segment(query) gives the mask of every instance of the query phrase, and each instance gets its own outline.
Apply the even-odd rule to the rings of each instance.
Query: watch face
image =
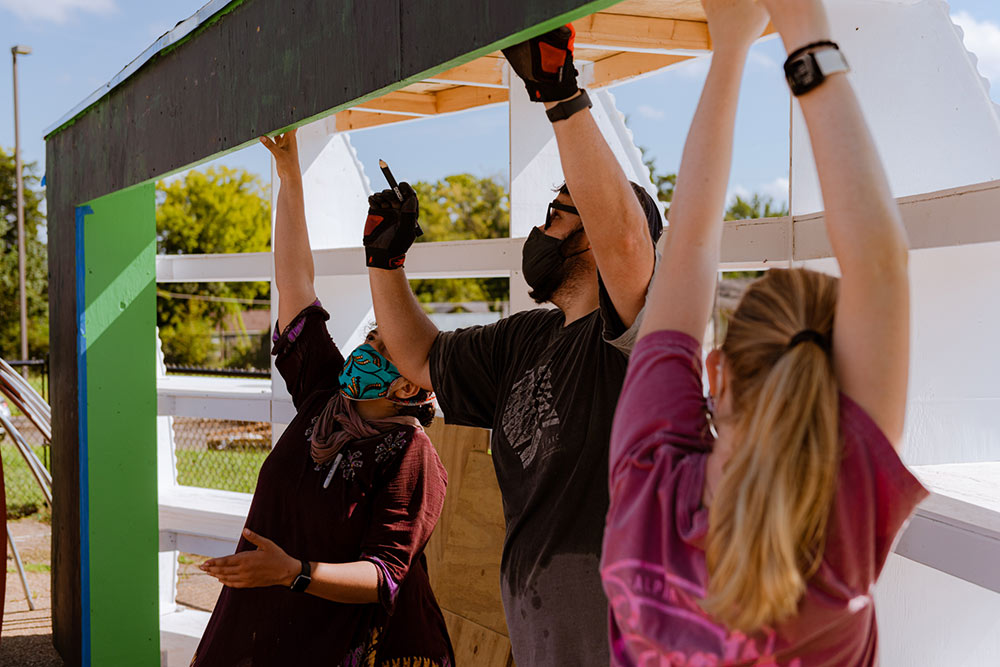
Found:
[[[807,58],[798,59],[790,64],[789,77],[794,80],[797,85],[802,86],[810,86],[816,81],[818,72],[811,57]]]
[[[306,590],[311,582],[311,577],[303,574],[297,575],[290,588],[296,592],[302,592]]]

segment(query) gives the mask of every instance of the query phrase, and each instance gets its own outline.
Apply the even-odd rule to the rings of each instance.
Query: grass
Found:
[[[176,450],[178,484],[182,485],[249,493],[254,493],[258,473],[261,465],[268,454],[270,450]]]
[[[44,508],[46,504],[43,494],[38,484],[20,453],[12,443],[8,435],[0,444],[0,459],[2,457],[6,490],[8,519],[12,520],[34,514]],[[31,446],[40,460],[44,460],[42,446]]]
[[[23,564],[25,572],[50,572],[52,567],[47,563],[25,562]],[[8,566],[6,570],[8,574],[17,572],[16,566]]]
[[[176,450],[178,483],[182,485],[247,493],[254,493],[259,468],[270,451],[261,449],[228,450]],[[39,519],[45,521],[48,509],[41,491],[23,458],[10,441],[6,439],[0,445],[0,457],[2,457],[6,487],[8,516],[10,520],[42,513]],[[42,448],[35,445],[34,452],[43,460]]]

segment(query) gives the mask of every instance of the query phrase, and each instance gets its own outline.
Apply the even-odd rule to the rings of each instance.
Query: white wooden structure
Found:
[[[855,69],[851,75],[900,203],[912,247],[913,329],[910,399],[904,457],[932,492],[899,540],[877,589],[882,665],[995,665],[1000,651],[1000,354],[994,348],[1000,321],[994,287],[1000,279],[1000,113],[941,0],[828,0],[834,34]],[[510,276],[512,311],[533,307],[520,274],[521,245],[561,178],[553,135],[539,109],[531,107],[520,83],[511,81],[496,53],[306,126],[299,133],[308,222],[314,247],[318,294],[333,314],[329,324],[332,337],[345,350],[354,346],[372,315],[359,232],[372,187],[350,144],[350,131],[488,104],[510,104],[511,239],[416,245],[408,255],[409,277]],[[249,503],[249,495],[177,486],[168,419],[178,415],[275,422],[275,438],[294,413],[282,382],[275,372],[273,381],[161,378],[159,386],[161,579],[164,643],[172,664],[195,644],[208,615],[175,609],[176,550],[217,556],[232,551]],[[583,79],[595,88],[706,53],[710,45],[697,2],[630,0],[577,23]],[[723,237],[723,262],[732,269],[803,265],[836,272],[822,223],[822,204],[804,122],[793,104],[788,217],[728,223]],[[274,280],[270,253],[240,254],[157,257],[158,282]],[[603,89],[594,96],[598,123],[629,177],[653,190],[637,150],[610,93]],[[659,11],[667,3],[687,9],[682,20]]]

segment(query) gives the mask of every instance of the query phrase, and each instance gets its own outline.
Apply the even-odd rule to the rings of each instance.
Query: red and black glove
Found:
[[[407,182],[400,182],[397,187],[404,198],[401,202],[392,189],[386,189],[369,197],[369,210],[365,226],[363,239],[368,267],[392,270],[403,267],[405,255],[417,236],[417,222],[419,211],[418,197],[412,187]]]
[[[537,102],[554,102],[567,99],[577,92],[577,71],[573,64],[573,54],[575,31],[572,25],[568,24],[522,43],[503,49],[503,53],[513,69],[524,82],[531,100]]]

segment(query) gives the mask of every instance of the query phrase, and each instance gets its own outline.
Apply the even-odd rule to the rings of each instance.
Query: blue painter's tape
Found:
[[[91,666],[90,589],[89,516],[89,473],[88,450],[87,393],[86,335],[85,317],[86,307],[85,277],[86,267],[84,223],[86,215],[94,213],[90,205],[76,207],[75,221],[76,307],[77,325],[78,415],[79,466],[79,493],[81,616],[81,664],[85,667]]]

